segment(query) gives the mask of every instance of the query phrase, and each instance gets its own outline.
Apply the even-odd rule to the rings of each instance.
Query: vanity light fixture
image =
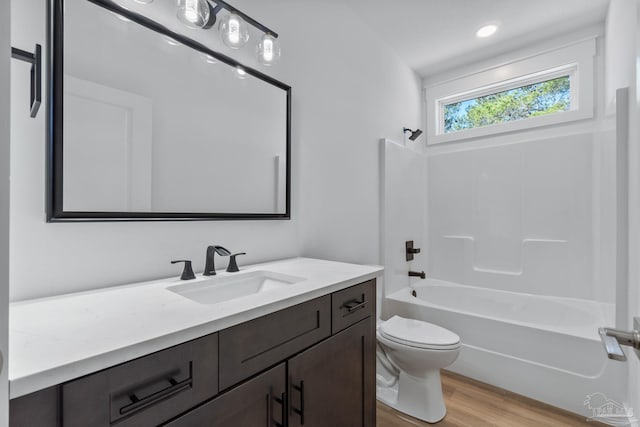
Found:
[[[221,19],[218,28],[223,43],[232,49],[239,49],[249,42],[249,24],[264,33],[256,48],[258,60],[262,65],[271,66],[280,59],[281,50],[278,41],[278,34],[244,13],[222,0],[178,0],[178,10],[176,14],[179,21],[189,28],[194,28],[210,29],[216,23],[218,14],[223,9],[230,13]],[[139,3],[150,3],[154,0],[133,0]]]
[[[249,41],[249,24],[264,33],[256,49],[258,61],[264,65],[269,66],[276,62],[281,57],[281,49],[277,40],[278,34],[259,22],[222,0],[178,0],[177,18],[186,26],[193,29],[211,29],[217,21],[217,15],[224,9],[229,13],[221,19],[218,27],[223,43],[233,49],[242,48]],[[150,3],[154,0],[133,0],[139,3]]]

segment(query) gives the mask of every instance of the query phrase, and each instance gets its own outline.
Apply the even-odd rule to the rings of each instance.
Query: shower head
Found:
[[[403,132],[405,133],[409,132],[412,134],[409,136],[409,140],[414,141],[423,133],[423,131],[419,129],[416,129],[415,131],[408,128],[403,128]]]

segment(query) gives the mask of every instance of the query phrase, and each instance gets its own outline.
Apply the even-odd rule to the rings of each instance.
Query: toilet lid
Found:
[[[393,316],[392,318],[382,323],[379,330],[382,335],[389,340],[415,347],[421,348],[442,349],[448,349],[456,347],[460,344],[460,339],[458,335],[442,327],[433,324],[418,320],[405,318],[398,316]]]

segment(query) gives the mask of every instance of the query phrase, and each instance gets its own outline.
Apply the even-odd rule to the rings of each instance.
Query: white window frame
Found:
[[[451,80],[426,88],[428,141],[429,145],[475,138],[551,125],[592,118],[594,114],[594,58],[596,51],[595,37],[574,44],[533,56],[503,64],[499,66]],[[452,132],[444,134],[444,106],[450,104],[549,80],[568,75],[570,79],[570,87],[571,105],[570,110],[513,121]]]

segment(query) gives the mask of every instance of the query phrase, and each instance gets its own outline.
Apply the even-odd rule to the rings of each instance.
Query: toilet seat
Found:
[[[417,348],[436,350],[446,350],[455,349],[460,347],[460,339],[458,335],[442,327],[422,321],[414,319],[409,319],[398,316],[394,316],[381,324],[379,328],[380,334],[385,338],[396,343]]]

